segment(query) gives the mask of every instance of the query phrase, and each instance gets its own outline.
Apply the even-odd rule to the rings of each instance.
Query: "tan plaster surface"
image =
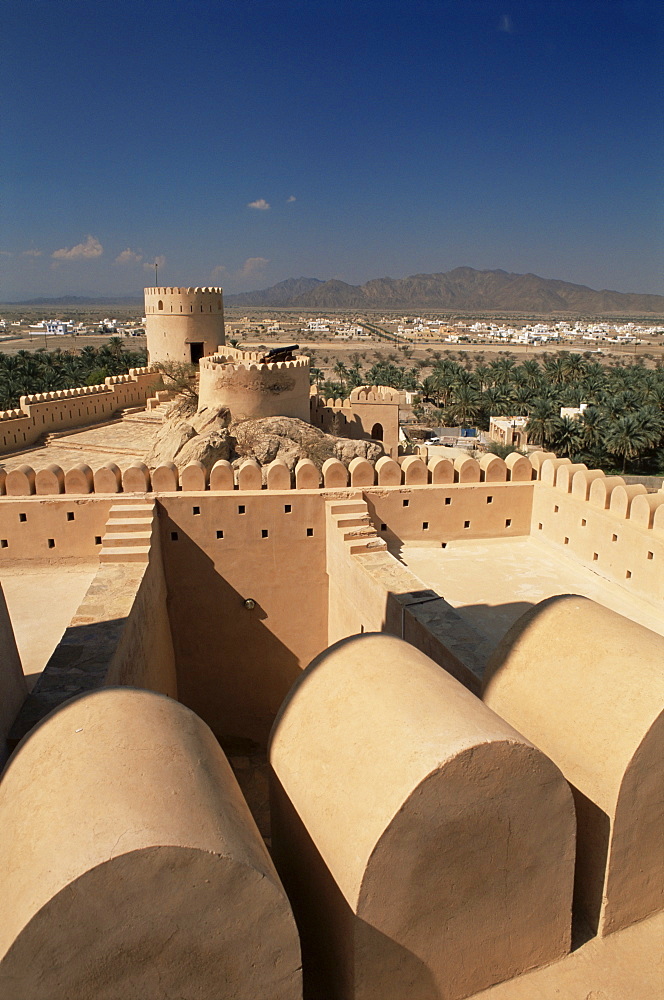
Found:
[[[112,460],[122,469],[143,457],[158,423],[153,426],[135,421],[115,421],[102,426],[85,428],[75,433],[58,438],[48,444],[35,447],[17,454],[3,456],[0,466],[9,471],[27,463],[36,470],[54,463],[66,470],[83,461],[94,469]]]
[[[488,652],[492,651],[513,622],[532,606],[551,596],[570,593],[587,597],[660,634],[664,634],[664,617],[656,607],[629,593],[626,589],[607,581],[550,546],[535,539],[525,537],[521,538],[449,541],[445,550],[438,546],[404,545],[397,556],[425,583],[448,601],[472,625],[487,637]]]
[[[61,638],[84,597],[97,571],[97,563],[86,563],[75,566],[60,564],[24,567],[18,566],[6,566],[2,568],[0,575],[24,672],[31,689]]]
[[[595,937],[558,962],[495,986],[474,995],[479,1000],[656,1000],[664,995],[664,969],[662,943],[664,939],[664,911],[648,919],[607,937]]]

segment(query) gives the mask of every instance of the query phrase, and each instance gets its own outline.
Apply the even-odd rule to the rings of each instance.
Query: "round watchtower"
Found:
[[[214,354],[220,346],[225,344],[223,293],[220,287],[200,288],[150,287],[144,289],[147,345],[149,363],[161,362],[198,363],[203,356]]]
[[[223,353],[205,357],[200,364],[199,409],[228,407],[235,419],[257,418],[271,416],[295,417],[310,423],[310,360],[308,356],[299,355],[288,361],[263,362],[264,352],[252,352],[226,347]]]

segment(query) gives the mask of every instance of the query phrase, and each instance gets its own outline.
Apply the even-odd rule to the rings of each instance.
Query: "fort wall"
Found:
[[[0,584],[0,772],[4,766],[11,751],[7,738],[15,718],[26,698],[28,693],[27,687],[4,594]]]
[[[131,369],[128,375],[107,377],[102,385],[60,390],[21,397],[19,408],[0,412],[0,454],[7,454],[33,445],[44,435],[109,420],[122,408],[144,405],[156,386],[161,384],[161,378],[157,371],[147,368]]]
[[[300,948],[290,906],[229,765],[208,727],[188,709],[171,699],[143,691],[110,688],[69,702],[37,728],[18,749],[4,774],[0,790],[0,892],[5,912],[0,931],[0,997],[4,1000],[69,1000],[73,997],[115,1000],[124,983],[129,996],[218,997],[221,974],[226,995],[242,1000],[264,997],[301,1000]]]
[[[395,460],[398,455],[399,435],[399,405],[402,395],[396,390],[377,386],[354,389],[347,399],[325,399],[313,393],[310,399],[310,420],[313,425],[328,433],[353,439],[373,438],[382,442],[387,455]]]
[[[309,357],[299,356],[291,361],[260,363],[261,354],[226,348],[223,354],[213,354],[200,361],[199,409],[228,407],[236,420],[274,416],[294,417],[309,423],[310,417],[309,397],[310,393]]]
[[[221,287],[149,287],[144,289],[148,356],[150,363],[169,362],[179,364],[197,363],[202,356],[213,354],[225,341],[223,294]]]
[[[663,859],[661,833],[664,828],[664,789],[661,779],[664,720],[663,637],[581,596],[551,597],[522,616],[507,633],[488,666],[483,700],[537,745],[558,765],[573,788],[579,825],[575,901],[592,926],[607,935],[660,909],[664,903]]]
[[[161,534],[168,593],[168,609],[174,641],[179,698],[205,720],[226,746],[243,739],[264,745],[279,706],[301,669],[327,645],[327,579],[325,559],[325,510],[319,491],[254,491],[216,495],[192,493],[160,496]],[[253,607],[244,606],[247,599],[255,602]]]
[[[570,476],[568,464],[557,465],[548,459],[542,467],[542,478],[533,494],[531,533],[533,537],[547,542],[603,578],[615,583],[643,599],[661,602],[662,568],[664,561],[664,493],[648,494],[642,485],[627,487],[622,477],[606,477],[596,470],[591,471],[577,467]]]
[[[338,1000],[402,1000],[407,997],[462,999],[488,986],[563,957],[570,945],[575,823],[571,792],[559,770],[536,748],[419,651],[392,636],[368,634],[337,643],[314,661],[291,691],[275,723],[270,748],[274,857],[298,921],[310,993]]]

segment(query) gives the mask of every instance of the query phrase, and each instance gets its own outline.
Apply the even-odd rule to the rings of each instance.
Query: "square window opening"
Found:
[[[0,539],[0,548],[7,548],[8,546],[8,540],[6,539]]]
[[[446,497],[444,502],[446,506],[447,505],[450,505],[452,501],[452,498],[450,497]]]
[[[612,533],[612,542],[617,542],[618,540],[618,535],[614,533],[613,535]]]
[[[632,572],[629,570],[627,570],[625,575],[626,579],[631,579],[632,575]]]
[[[558,505],[554,505],[554,513],[558,513],[559,511],[559,507]]]
[[[19,513],[19,522],[26,522],[27,520],[27,515],[28,514],[20,512],[22,513]]]
[[[598,554],[599,553],[595,552],[593,554],[593,561],[598,561]]]
[[[246,509],[245,505],[238,505],[238,514],[243,515],[246,513]]]
[[[47,541],[48,548],[54,548],[55,546],[55,540],[52,538],[48,538]]]
[[[102,537],[100,536],[95,536],[95,545],[101,545],[102,543]]]
[[[569,544],[569,537],[565,536],[564,539],[564,544],[567,545]]]
[[[587,526],[587,520],[584,518],[582,518],[581,521],[581,526],[583,527]]]
[[[465,522],[464,520],[464,529],[469,529],[471,524],[470,520],[466,520]]]
[[[543,530],[543,525],[540,521],[538,524],[538,530]]]
[[[307,537],[313,537],[314,533],[314,529],[310,527],[306,530]]]
[[[385,523],[381,523],[380,529],[382,533],[383,532],[387,530],[387,526]]]
[[[402,502],[403,507],[408,507],[409,505],[409,501],[408,499],[404,499]]]
[[[268,529],[262,529],[261,532],[261,537],[263,538],[267,538],[268,536]]]
[[[72,521],[76,518],[73,511],[68,511],[67,514],[67,521]]]
[[[486,497],[486,502],[487,504],[491,504],[493,501],[493,495],[492,497],[491,495]]]
[[[509,518],[505,520],[505,527],[510,527],[512,523],[512,519],[510,518]]]
[[[192,509],[192,514],[195,515],[200,515],[200,506],[193,506]]]
[[[424,530],[428,530],[429,526],[429,522],[428,521],[424,521],[422,524],[422,529]]]
[[[443,549],[447,547],[447,542],[441,542],[441,548],[443,548]]]
[[[284,507],[284,512],[287,513],[291,513],[292,511],[292,505],[290,504],[285,504]]]
[[[216,532],[216,537],[217,539],[221,539],[225,536],[223,530],[219,529]]]
[[[178,541],[179,539],[179,535],[177,531],[172,531],[170,534],[171,541]]]
[[[648,551],[647,555],[647,559],[651,561],[654,557],[654,553],[652,551]]]

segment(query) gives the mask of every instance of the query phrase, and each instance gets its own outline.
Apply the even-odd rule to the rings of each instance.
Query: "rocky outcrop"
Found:
[[[172,407],[146,455],[145,462],[152,468],[171,461],[181,468],[193,461],[199,461],[209,470],[219,460],[227,460],[237,467],[245,458],[255,458],[261,466],[266,466],[277,458],[284,461],[292,472],[300,458],[310,458],[320,469],[327,458],[338,458],[347,465],[355,456],[375,461],[385,453],[381,443],[376,441],[344,438],[330,435],[299,419],[279,416],[233,421],[227,408],[195,411],[191,403],[183,401]]]

